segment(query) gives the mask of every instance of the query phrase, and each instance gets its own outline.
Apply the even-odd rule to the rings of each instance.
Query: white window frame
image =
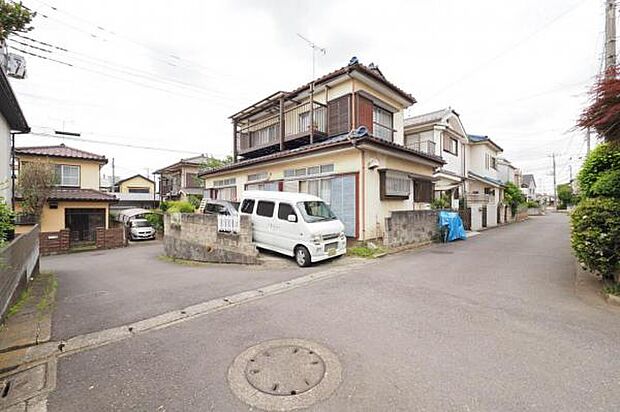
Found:
[[[80,165],[55,164],[55,172],[59,180],[56,186],[67,187],[80,187],[81,177],[81,169]],[[74,184],[65,182],[65,178],[67,177],[67,173],[65,169],[72,169],[77,170],[77,182]]]

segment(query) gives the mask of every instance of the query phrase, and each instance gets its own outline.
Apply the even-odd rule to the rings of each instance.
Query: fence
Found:
[[[27,233],[19,235],[10,243],[4,249],[0,250],[0,320],[4,317],[7,309],[25,286],[30,278],[38,273],[39,253],[39,226],[37,225]]]
[[[385,230],[384,245],[387,247],[396,247],[414,244],[420,244],[432,241],[438,234],[438,212],[434,210],[410,210],[408,211],[395,211],[391,212],[391,216],[385,219]]]
[[[240,220],[239,216],[235,216],[217,215],[217,226],[218,232],[239,233],[240,227]]]

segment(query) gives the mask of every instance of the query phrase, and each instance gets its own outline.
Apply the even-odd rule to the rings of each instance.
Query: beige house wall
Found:
[[[427,209],[429,204],[413,203],[413,186],[410,198],[405,200],[380,200],[380,183],[378,169],[390,169],[432,177],[434,167],[410,160],[400,158],[395,155],[368,149],[359,150],[351,147],[331,151],[327,153],[311,154],[299,159],[289,160],[288,159],[261,165],[252,166],[233,172],[205,178],[205,189],[217,188],[212,183],[216,180],[236,178],[237,201],[241,199],[247,180],[248,175],[267,171],[268,179],[260,182],[279,181],[284,179],[283,170],[329,164],[334,164],[334,173],[327,175],[322,175],[319,177],[354,173],[358,174],[357,180],[358,184],[357,218],[358,236],[359,240],[365,240],[383,237],[385,218],[390,216],[391,212],[397,210]],[[378,164],[378,168],[368,169],[370,162]]]
[[[149,193],[154,193],[155,187],[154,183],[145,178],[141,176],[136,176],[132,178],[122,182],[119,186],[119,193],[129,193],[129,188],[142,188],[149,187]]]
[[[49,157],[35,156],[19,155],[20,168],[22,162],[38,162],[36,163],[46,162],[52,165],[60,164],[80,166],[80,188],[85,189],[89,189],[100,190],[100,171],[101,163],[97,161],[93,161],[69,158],[61,158]]]
[[[41,232],[55,232],[65,228],[65,210],[70,208],[89,209],[105,209],[105,228],[107,229],[109,225],[109,206],[108,202],[76,201],[58,201],[58,207],[52,210],[47,202],[41,216]],[[31,226],[17,226],[16,231],[19,233],[24,233]],[[16,212],[21,212],[21,206],[18,201],[16,205]]]

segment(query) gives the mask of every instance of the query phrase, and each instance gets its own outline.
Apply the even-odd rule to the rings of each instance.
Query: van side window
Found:
[[[244,199],[240,209],[242,213],[251,214],[253,213],[255,201],[252,199]]]
[[[273,217],[274,207],[275,209],[275,203],[270,201],[258,201],[258,204],[256,210],[256,214],[260,216],[269,217]]]
[[[281,220],[288,220],[288,216],[291,215],[297,216],[292,206],[289,204],[284,203],[280,203],[279,205],[278,212],[278,218]]]

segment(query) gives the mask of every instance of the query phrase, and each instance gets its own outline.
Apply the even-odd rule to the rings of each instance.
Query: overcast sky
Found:
[[[117,175],[124,176],[151,171],[200,152],[223,156],[232,152],[232,126],[227,116],[278,90],[290,90],[311,80],[311,50],[295,33],[300,33],[328,50],[317,58],[316,76],[346,65],[353,55],[366,64],[374,62],[390,80],[419,100],[408,112],[410,116],[450,106],[458,112],[468,133],[488,135],[505,150],[503,155],[526,173],[534,173],[541,189],[552,192],[550,152],[558,153],[558,183],[568,181],[570,163],[575,173],[585,152],[584,133],[573,129],[578,115],[587,102],[587,91],[601,68],[604,22],[603,0],[427,0],[366,2],[358,0],[344,1],[211,1],[101,0],[24,0],[24,4],[40,13],[33,22],[35,29],[26,36],[69,51],[38,45],[52,53],[9,42],[11,46],[74,65],[69,66],[27,55],[28,78],[11,82],[33,131],[47,133],[57,130],[79,132],[86,139],[109,143],[101,144],[65,140],[66,144],[115,158]],[[18,145],[59,144],[59,139],[28,135],[17,137]],[[112,145],[116,143],[157,147],[165,150],[141,149]]]

